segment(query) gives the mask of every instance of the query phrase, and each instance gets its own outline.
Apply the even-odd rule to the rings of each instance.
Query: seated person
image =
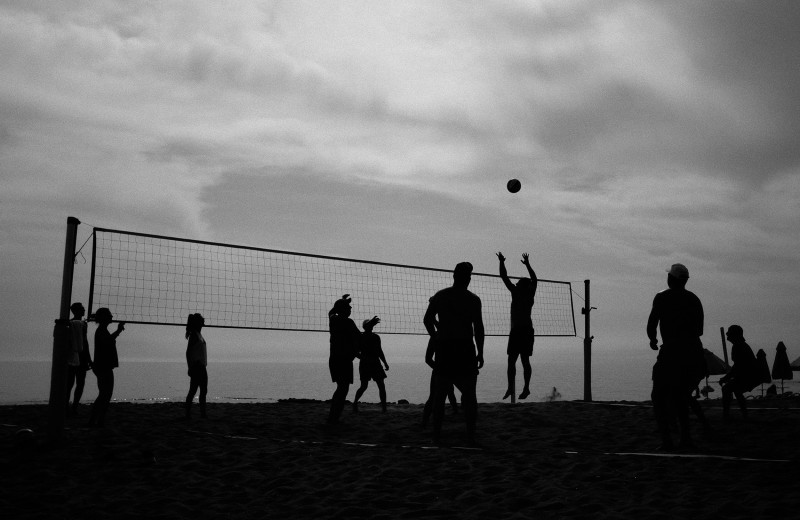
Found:
[[[726,333],[726,338],[732,344],[731,357],[733,364],[730,372],[721,378],[723,405],[723,418],[729,418],[729,412],[732,396],[735,395],[741,411],[743,418],[747,418],[747,408],[744,393],[749,392],[759,384],[757,364],[756,358],[751,348],[744,339],[742,326],[731,325]]]

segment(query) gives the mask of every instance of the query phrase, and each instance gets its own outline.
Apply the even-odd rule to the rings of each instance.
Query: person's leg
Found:
[[[97,403],[99,404],[96,417],[96,424],[101,427],[104,425],[104,421],[108,410],[113,393],[114,383],[114,374],[113,369],[107,369],[102,372],[102,377],[98,376],[98,388],[99,394]]]
[[[684,385],[679,385],[673,389],[672,403],[678,420],[680,432],[680,445],[683,447],[690,447],[693,445],[689,420],[689,409],[688,402],[686,398],[687,392]]]
[[[98,389],[98,395],[95,400],[92,404],[90,412],[90,418],[88,424],[90,426],[96,426],[97,416],[99,411],[101,394],[100,394],[102,371],[95,368],[93,372],[96,378]]]
[[[67,397],[66,402],[66,414],[69,415],[70,409],[70,396],[75,380],[77,368],[71,365],[67,367],[67,383],[66,393]]]
[[[515,366],[518,355],[518,353],[511,353],[510,350],[508,355],[507,378],[507,390],[502,399],[506,399],[512,395],[514,390],[516,370]],[[509,349],[512,347],[509,345]],[[463,394],[462,399],[463,401]]]
[[[77,413],[78,407],[85,387],[86,375],[86,371],[81,368],[77,368],[75,375],[75,389],[72,407],[73,414]]]
[[[344,382],[337,382],[337,387],[332,397],[331,402],[330,412],[328,420],[329,423],[337,423],[344,408],[347,394],[349,390],[350,383]]]
[[[358,413],[358,403],[360,399],[368,388],[369,379],[361,379],[360,387],[357,390],[354,398],[353,405],[353,410]]]
[[[670,421],[669,404],[667,400],[663,381],[658,378],[654,372],[653,387],[651,395],[656,422],[661,439],[661,449],[672,449],[673,445],[670,432]]]
[[[733,392],[730,384],[726,384],[722,386],[722,394],[723,416],[724,419],[728,419],[730,412],[730,406],[732,398]]]
[[[526,399],[530,394],[530,382],[532,374],[532,369],[529,356],[524,354],[520,356],[521,363],[523,367],[524,383],[524,387],[521,394],[519,395],[519,399]]]
[[[707,420],[702,407],[694,395],[690,394],[688,399],[688,403],[691,410],[701,423],[704,432],[709,432],[710,426]]]
[[[433,439],[436,444],[440,441],[441,429],[443,419],[445,400],[447,395],[448,389],[452,384],[448,378],[435,372],[434,373],[433,411]]]
[[[383,413],[387,412],[387,399],[385,383],[385,379],[377,379],[376,383],[378,387],[380,400]]]
[[[477,418],[477,397],[476,393],[477,381],[477,374],[467,373],[462,376],[460,385],[457,385],[462,394],[462,403],[464,411],[468,440],[470,443],[474,442]]]
[[[193,370],[190,380],[190,386],[185,401],[185,414],[187,419],[191,418],[191,409],[194,398],[197,391],[200,385],[198,379]]]
[[[208,387],[208,378],[207,371],[205,367],[203,367],[199,383],[199,402],[200,412],[201,418],[206,418],[206,399]]]
[[[737,388],[733,391],[740,409],[741,413],[743,419],[747,419],[748,413],[747,408],[746,399],[743,392],[741,388]]]
[[[458,401],[455,394],[455,390],[454,386],[450,383],[447,393],[448,399],[453,410],[453,414],[457,414],[459,409],[458,405]]]
[[[435,377],[433,371],[431,374],[429,388],[429,395],[423,409],[422,428],[426,428],[429,422],[431,414],[432,414],[434,405],[435,385]]]

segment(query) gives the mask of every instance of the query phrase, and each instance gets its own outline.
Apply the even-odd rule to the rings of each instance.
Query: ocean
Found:
[[[209,402],[273,402],[287,398],[328,400],[336,388],[330,380],[326,357],[317,362],[223,361],[209,360]],[[648,348],[620,351],[599,351],[593,353],[591,382],[593,401],[641,401],[650,399],[651,371],[655,356]],[[185,361],[160,361],[128,359],[122,357],[115,375],[114,400],[119,401],[150,402],[183,401],[189,384]],[[584,373],[582,356],[565,356],[554,349],[542,349],[532,357],[533,373],[529,401],[543,401],[553,396],[555,390],[562,400],[584,399]],[[0,361],[0,404],[44,403],[48,401],[51,365],[50,361]],[[390,368],[386,382],[388,399],[392,403],[402,399],[412,403],[424,403],[429,393],[430,369],[422,362],[393,362],[390,358]],[[478,383],[478,402],[500,402],[506,388],[506,365],[498,362],[504,357],[495,354],[480,372]],[[96,379],[89,372],[82,402],[90,403],[97,395]],[[379,402],[377,386],[372,382],[361,400],[365,402]],[[800,392],[800,381],[792,380],[784,383],[786,391]],[[517,362],[517,394],[522,390],[522,367]],[[708,378],[716,392],[711,397],[719,397],[718,375]],[[352,398],[358,384],[357,380],[347,397]],[[759,387],[751,395],[760,395]]]

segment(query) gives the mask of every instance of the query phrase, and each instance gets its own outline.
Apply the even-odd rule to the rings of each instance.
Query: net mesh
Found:
[[[319,331],[328,331],[327,313],[334,301],[347,292],[353,299],[353,318],[356,322],[377,315],[381,318],[381,334],[426,334],[422,321],[429,299],[436,291],[452,285],[452,271],[255,248],[95,228],[89,311],[105,306],[112,310],[116,320],[136,323],[182,325],[190,313],[200,312],[209,327]],[[534,326],[538,336],[575,336],[575,328],[570,283],[540,279],[532,314]],[[508,335],[510,294],[498,275],[474,273],[469,289],[481,298],[486,335]]]

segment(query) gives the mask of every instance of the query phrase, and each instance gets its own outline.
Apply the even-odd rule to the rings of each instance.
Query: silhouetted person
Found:
[[[508,362],[507,374],[508,380],[508,388],[502,399],[506,399],[512,395],[516,371],[516,361],[519,356],[523,368],[524,386],[518,399],[526,399],[530,394],[530,381],[532,373],[530,358],[532,356],[535,334],[532,322],[531,313],[538,284],[538,279],[529,262],[529,254],[523,253],[521,261],[526,268],[530,278],[520,278],[515,285],[509,279],[505,264],[505,258],[502,253],[498,251],[500,277],[512,295],[510,329],[507,348]]]
[[[80,302],[75,302],[70,307],[73,317],[70,323],[72,352],[68,361],[68,370],[67,405],[69,408],[69,397],[74,383],[75,389],[72,406],[72,413],[77,414],[78,408],[85,386],[86,375],[87,371],[91,369],[92,364],[87,334],[87,322],[82,319],[85,314],[85,309]]]
[[[185,414],[187,419],[191,419],[191,408],[194,397],[199,388],[199,404],[201,417],[206,419],[206,400],[208,383],[207,364],[207,344],[201,333],[204,324],[204,319],[200,313],[189,314],[187,321],[185,336],[188,341],[187,345],[186,356],[190,386],[185,402]]]
[[[655,296],[647,324],[647,332],[652,350],[659,350],[657,332],[661,334],[662,344],[652,375],[653,383],[652,398],[654,411],[662,441],[661,449],[673,449],[669,426],[676,417],[680,427],[680,443],[682,447],[690,447],[692,443],[689,426],[688,411],[691,395],[705,369],[703,349],[700,337],[703,333],[704,315],[701,302],[695,294],[685,289],[689,276],[687,268],[681,264],[673,264],[668,271],[667,283],[669,288],[660,292]]]
[[[747,409],[746,400],[743,394],[755,388],[760,382],[757,360],[751,348],[744,339],[742,326],[737,325],[731,325],[726,332],[726,338],[732,344],[731,351],[732,366],[730,371],[719,380],[722,386],[723,418],[728,419],[730,415],[730,405],[734,394],[740,409],[743,418],[747,419]]]
[[[384,370],[390,370],[380,343],[380,337],[373,330],[374,326],[380,323],[380,319],[376,316],[363,322],[364,333],[361,335],[360,348],[359,375],[361,384],[357,390],[353,403],[354,412],[358,412],[358,402],[366,390],[370,380],[374,380],[378,387],[381,405],[383,413],[387,412],[385,380],[387,376]]]
[[[361,334],[358,328],[350,317],[351,309],[349,294],[345,294],[341,299],[337,300],[329,313],[330,346],[329,367],[332,380],[337,386],[331,400],[330,411],[327,423],[332,424],[337,423],[345,406],[346,398],[350,386],[353,382],[353,362],[359,351]]]
[[[117,330],[113,333],[108,332],[108,326],[113,320],[112,314],[108,308],[104,307],[97,310],[95,317],[98,327],[95,333],[95,344],[93,370],[97,378],[98,390],[98,395],[92,407],[89,425],[103,427],[105,418],[114,389],[114,374],[113,370],[119,366],[116,339],[124,329],[124,322],[118,323]]]
[[[453,275],[453,286],[439,291],[431,298],[424,319],[426,329],[431,337],[435,338],[435,381],[433,421],[433,434],[434,442],[439,443],[445,402],[449,386],[454,385],[461,391],[468,438],[469,443],[474,443],[474,438],[477,415],[477,404],[476,389],[479,369],[483,367],[484,328],[481,312],[481,301],[479,297],[468,290],[472,272],[472,264],[463,261],[455,267]]]
[[[435,388],[435,338],[429,337],[428,345],[426,350],[425,359],[426,364],[433,369],[431,373],[429,395],[427,400],[424,406],[423,413],[422,427],[426,429],[433,411]],[[455,395],[454,386],[450,383],[447,389],[447,396],[453,410],[454,415],[458,413],[458,402]]]

